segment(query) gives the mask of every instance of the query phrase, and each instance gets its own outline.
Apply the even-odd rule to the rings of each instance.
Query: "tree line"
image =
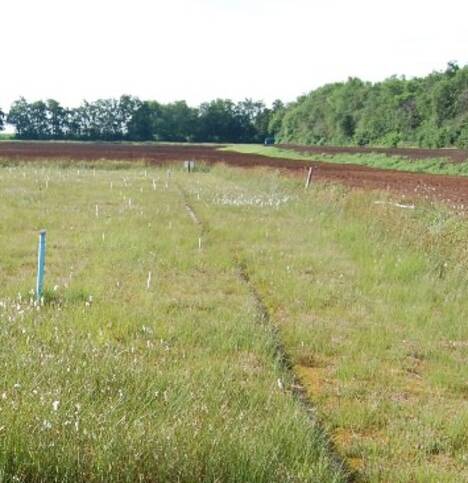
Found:
[[[388,146],[409,145],[434,148],[456,146],[468,149],[468,66],[460,67],[455,63],[449,63],[446,70],[442,72],[434,72],[423,78],[406,79],[402,77],[392,77],[382,82],[370,83],[353,77],[344,82],[325,85],[301,97],[274,116],[270,125],[281,142],[305,144],[362,145],[379,145]]]
[[[452,61],[443,72],[434,72],[425,77],[410,79],[395,76],[374,84],[353,77],[344,82],[325,85],[287,105],[278,100],[269,108],[261,101],[246,100],[236,103],[228,99],[217,99],[192,108],[184,101],[162,104],[156,101],[144,101],[126,94],[118,99],[101,99],[94,102],[84,101],[78,108],[66,108],[54,100],[29,102],[22,98],[14,102],[8,114],[0,113],[0,131],[6,122],[14,126],[17,139],[69,140],[209,142],[253,143],[263,142],[266,137],[272,137],[278,142],[306,144],[363,145],[441,147],[457,146],[468,148],[468,66],[461,67]]]
[[[185,101],[180,101],[164,104],[154,101],[144,101],[132,96],[124,95],[117,99],[100,99],[94,102],[84,101],[78,108],[65,108],[55,100],[28,102],[24,97],[14,102],[6,118],[7,122],[15,127],[16,137],[20,139],[59,140],[150,141],[195,142],[224,142],[241,143],[262,142],[267,135],[269,122],[276,109],[284,107],[278,100],[270,110],[263,102],[249,99],[236,103],[228,99],[218,99],[202,104],[197,108],[189,107]]]

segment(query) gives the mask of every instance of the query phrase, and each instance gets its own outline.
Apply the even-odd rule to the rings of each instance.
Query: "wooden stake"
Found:
[[[308,189],[311,181],[312,175],[312,167],[309,167],[308,173],[306,181],[305,188]]]

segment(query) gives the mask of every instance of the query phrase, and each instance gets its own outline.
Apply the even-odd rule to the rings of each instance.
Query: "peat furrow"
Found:
[[[288,389],[295,399],[301,404],[311,422],[318,430],[331,458],[332,462],[336,469],[344,471],[348,482],[355,482],[359,481],[359,477],[358,473],[352,470],[340,454],[336,446],[329,436],[318,416],[317,411],[311,400],[308,396],[307,391],[301,383],[296,374],[290,357],[281,339],[278,327],[273,323],[268,309],[262,297],[251,279],[246,262],[236,254],[234,257],[234,263],[238,271],[239,277],[242,282],[247,288],[255,303],[258,316],[257,320],[271,332],[274,343],[275,356],[284,369],[290,373],[293,382]]]
[[[251,280],[248,268],[246,262],[240,258],[236,253],[233,258],[233,264],[237,271],[238,276],[242,284],[245,285],[254,302],[257,315],[257,322],[270,332],[273,340],[274,346],[275,357],[284,369],[289,372],[293,382],[289,388],[282,388],[288,392],[301,404],[311,423],[319,432],[333,464],[336,469],[344,472],[348,482],[353,483],[360,480],[357,472],[353,471],[339,453],[335,445],[327,433],[317,414],[317,410],[308,396],[307,391],[301,383],[294,371],[294,368],[290,357],[284,345],[281,340],[278,327],[273,323],[268,309],[261,295],[254,284]],[[187,211],[194,223],[200,227],[200,236],[204,235],[208,230],[208,225],[206,221],[202,220],[190,202],[187,192],[178,184],[176,184],[184,200],[184,204]],[[282,382],[278,380],[278,384],[282,386]]]
[[[176,182],[176,185],[183,199],[185,207],[190,217],[195,224],[199,227],[200,231],[200,238],[204,237],[208,231],[208,226],[199,216],[194,209],[190,203],[189,196],[187,192],[181,187],[179,183]]]

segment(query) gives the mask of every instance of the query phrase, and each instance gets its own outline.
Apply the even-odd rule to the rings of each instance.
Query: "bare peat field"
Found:
[[[93,161],[100,160],[141,161],[156,165],[191,159],[211,164],[221,162],[229,165],[246,167],[269,166],[303,176],[306,169],[312,165],[314,169],[314,178],[324,181],[338,182],[347,186],[392,191],[410,198],[416,196],[431,200],[443,201],[455,209],[465,210],[468,205],[468,154],[466,150],[421,150],[411,149],[403,150],[380,149],[377,154],[372,149],[361,148],[299,147],[292,146],[234,145],[227,146],[199,144],[130,143],[24,142],[0,142],[0,162],[19,161],[35,162],[44,160],[71,161]],[[448,159],[431,159],[432,156]]]
[[[414,210],[400,209],[392,203],[403,199],[389,192],[354,190],[318,180],[306,192],[302,179],[265,168],[246,169],[206,165],[189,175],[178,165],[163,167],[134,162],[25,163],[15,159],[0,169],[0,481],[318,481],[462,481],[468,478],[468,391],[466,378],[468,347],[468,221],[448,208],[418,201]],[[35,304],[33,297],[38,230],[47,228],[46,289],[43,303]]]

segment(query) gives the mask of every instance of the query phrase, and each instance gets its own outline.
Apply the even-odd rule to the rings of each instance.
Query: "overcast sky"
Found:
[[[277,98],[289,101],[327,82],[339,81],[354,76],[373,81],[382,80],[391,75],[422,76],[434,70],[442,70],[451,59],[468,64],[468,0],[456,0],[177,0],[5,0],[0,7],[0,28],[3,46],[0,57],[0,107],[7,110],[11,102],[21,95],[30,100],[54,98],[69,106],[78,105],[84,98],[91,100],[101,97],[117,97],[124,93],[164,102],[185,98],[192,106],[217,97],[239,99],[250,97],[270,102]]]

